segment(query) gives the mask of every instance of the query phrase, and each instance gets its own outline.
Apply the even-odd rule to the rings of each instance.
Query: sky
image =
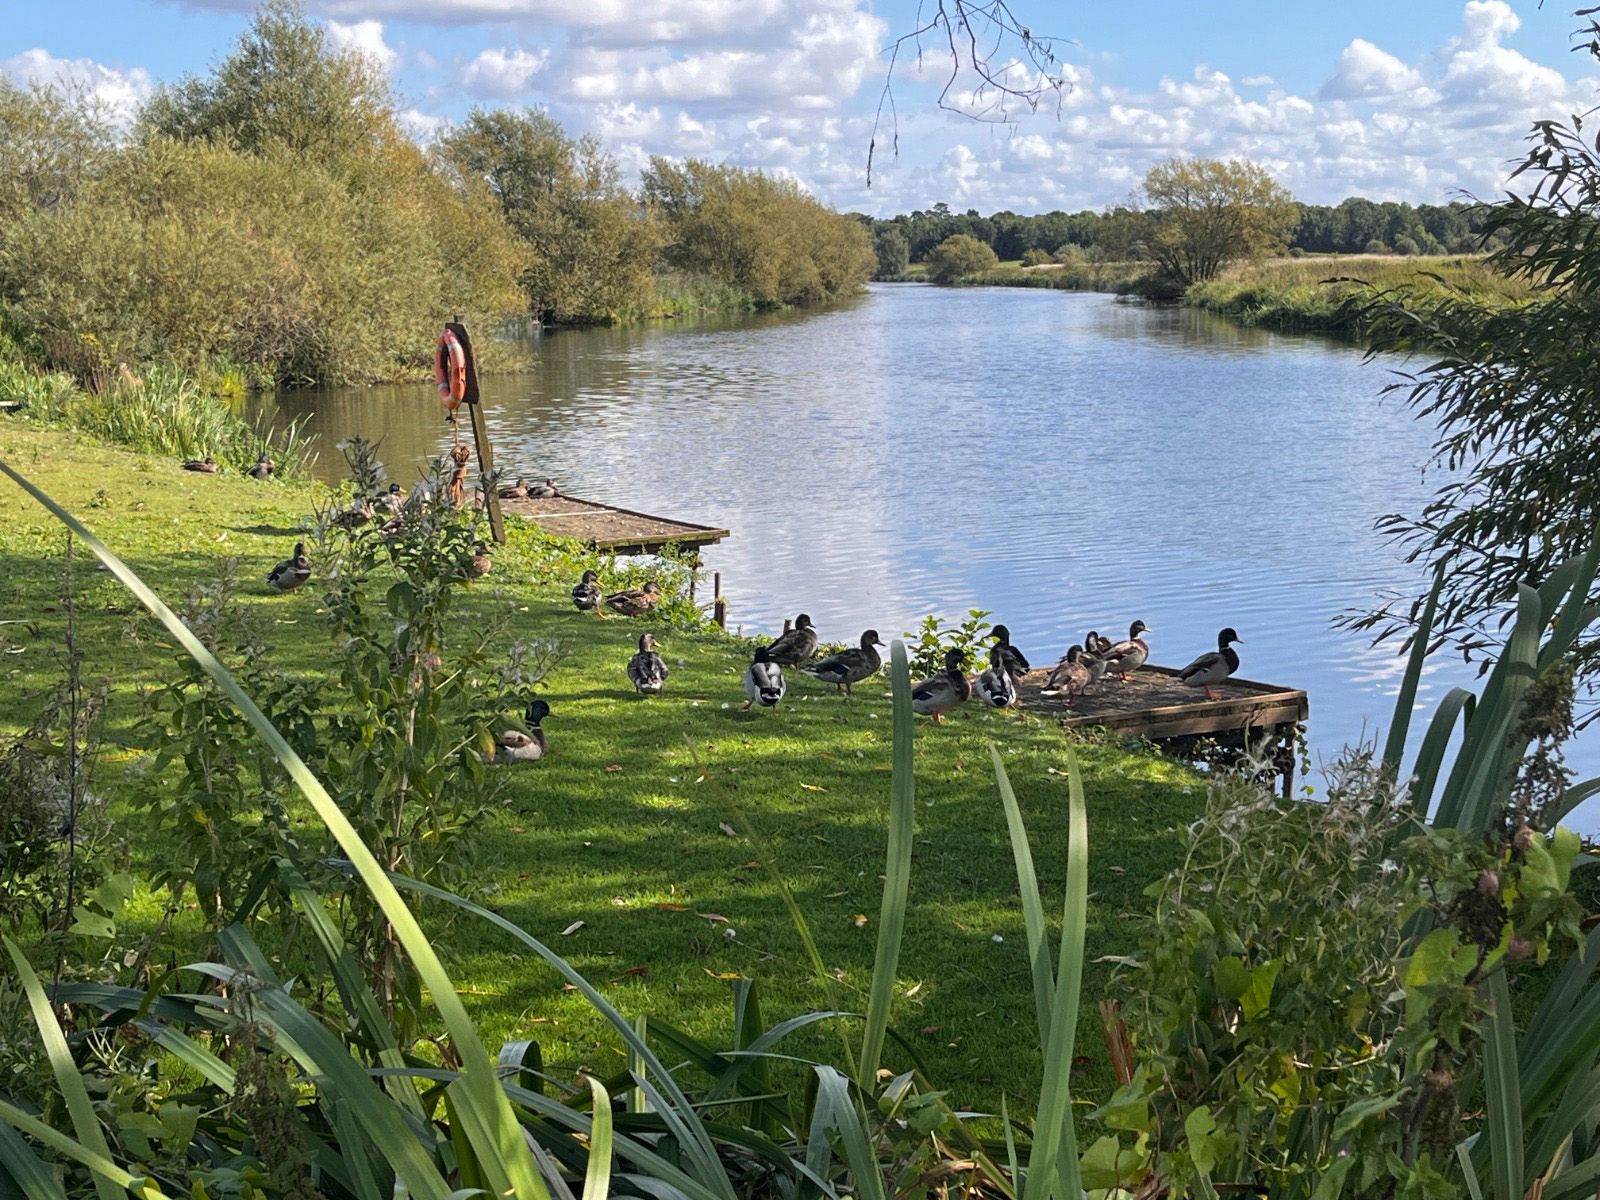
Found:
[[[1150,165],[1176,155],[1251,159],[1269,168],[1302,202],[1335,203],[1349,195],[1433,203],[1499,194],[1532,122],[1587,111],[1600,101],[1600,69],[1586,53],[1572,53],[1575,3],[1555,0],[1175,0],[1067,5],[1055,0],[1010,0],[1011,9],[1036,37],[1056,37],[1061,92],[1046,91],[1037,112],[1013,103],[1002,119],[964,72],[950,94],[960,112],[941,111],[936,100],[951,63],[937,39],[903,55],[890,77],[886,48],[927,18],[931,0],[307,0],[335,43],[371,55],[390,74],[409,133],[424,143],[476,105],[543,107],[572,131],[598,136],[632,179],[653,155],[692,156],[785,174],[839,209],[887,215],[944,202],[958,210],[1035,212],[1097,208],[1124,200]],[[254,10],[249,0],[0,0],[0,72],[15,81],[87,86],[125,121],[154,87],[206,69],[227,52]],[[869,187],[867,156],[887,78],[892,88],[898,128],[882,123]],[[1011,63],[1021,47],[1009,40],[993,62]],[[1031,78],[1018,63],[1006,78]]]

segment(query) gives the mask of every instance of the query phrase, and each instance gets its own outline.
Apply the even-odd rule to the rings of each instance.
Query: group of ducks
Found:
[[[541,484],[531,484],[520,478],[515,483],[499,487],[497,495],[501,499],[518,500],[532,498],[550,499],[559,498],[561,494],[553,479],[548,478]]]
[[[273,476],[277,467],[268,453],[262,453],[253,465],[244,472],[253,479],[264,480]],[[216,474],[220,468],[213,456],[208,454],[202,458],[188,460],[182,463],[183,470],[197,473]]]

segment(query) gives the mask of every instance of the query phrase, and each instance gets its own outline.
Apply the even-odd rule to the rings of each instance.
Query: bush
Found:
[[[878,228],[873,237],[873,246],[877,261],[875,278],[890,280],[902,278],[909,268],[909,243],[901,231],[888,227]]]
[[[998,265],[998,258],[988,245],[969,235],[958,233],[944,240],[927,257],[928,275],[935,283],[948,284],[964,277],[992,269]]]
[[[1049,264],[1055,261],[1051,254],[1041,248],[1030,248],[1024,252],[1021,258],[1021,265],[1025,267],[1036,267]]]

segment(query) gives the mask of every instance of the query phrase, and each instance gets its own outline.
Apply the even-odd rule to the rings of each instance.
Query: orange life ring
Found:
[[[446,329],[438,341],[435,359],[435,374],[440,401],[447,411],[454,413],[465,398],[467,380],[466,357],[462,346],[453,331]]]

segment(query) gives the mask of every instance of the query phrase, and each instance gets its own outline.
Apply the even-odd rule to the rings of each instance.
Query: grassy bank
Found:
[[[960,278],[954,286],[998,286],[1130,294],[1138,291],[1140,283],[1148,271],[1148,264],[1129,262],[1083,263],[1023,267],[1020,263],[1002,263],[995,269]]]
[[[1476,256],[1407,257],[1357,255],[1276,259],[1236,266],[1216,279],[1190,287],[1183,300],[1187,305],[1217,314],[1241,324],[1290,331],[1320,332],[1355,338],[1361,333],[1353,313],[1343,308],[1343,301],[1366,285],[1382,290],[1408,286],[1459,289],[1480,297],[1515,301],[1527,293],[1524,285],[1493,272]]]
[[[886,683],[861,687],[853,705],[802,678],[779,715],[738,712],[745,647],[717,631],[654,627],[673,673],[664,699],[636,700],[623,672],[640,624],[577,615],[568,602],[573,560],[527,528],[517,528],[459,619],[464,629],[502,593],[518,607],[517,636],[561,639],[570,649],[546,687],[553,758],[533,767],[505,770],[501,802],[478,830],[473,877],[485,902],[567,955],[623,1009],[719,1039],[729,1027],[729,977],[759,980],[767,1019],[828,1006],[775,888],[756,861],[775,862],[799,900],[845,1007],[865,1006],[885,844],[890,731]],[[956,1102],[991,1107],[1036,1087],[1037,1055],[1020,1051],[1014,1031],[1032,1019],[1033,997],[1009,846],[987,759],[991,739],[1000,746],[1029,822],[1046,894],[1059,894],[1065,871],[1064,739],[1050,722],[968,709],[941,728],[921,727],[916,746],[918,827],[909,924],[894,1022]],[[260,579],[286,552],[317,496],[311,486],[184,473],[173,463],[87,443],[76,435],[0,417],[0,456],[68,505],[169,599],[237,562],[248,611],[269,632],[271,661],[288,678],[329,685],[337,674],[315,584],[293,596],[270,595]],[[1179,853],[1175,828],[1196,812],[1200,793],[1189,770],[1152,755],[1090,743],[1084,746],[1093,862],[1088,958],[1131,952],[1126,912],[1143,909],[1142,891]],[[109,577],[81,566],[71,589],[91,682],[109,689],[108,747],[92,786],[112,799],[136,874],[156,860],[134,797],[162,785],[133,736],[143,692],[170,671],[171,653]],[[622,1058],[588,1006],[554,975],[479,924],[448,925],[437,912],[427,918],[487,1036],[537,1038],[552,1075],[621,1068]],[[0,726],[20,730],[57,679],[64,629],[61,529],[8,483],[11,519],[0,534],[0,638],[4,647]],[[1110,1076],[1089,1004],[1078,1042],[1086,1094],[1103,1096]],[[755,846],[722,830],[731,819],[715,784],[700,779],[690,748],[723,779],[762,838]],[[1086,997],[1104,995],[1109,966],[1091,966]],[[137,911],[153,920],[158,900],[143,890]]]

